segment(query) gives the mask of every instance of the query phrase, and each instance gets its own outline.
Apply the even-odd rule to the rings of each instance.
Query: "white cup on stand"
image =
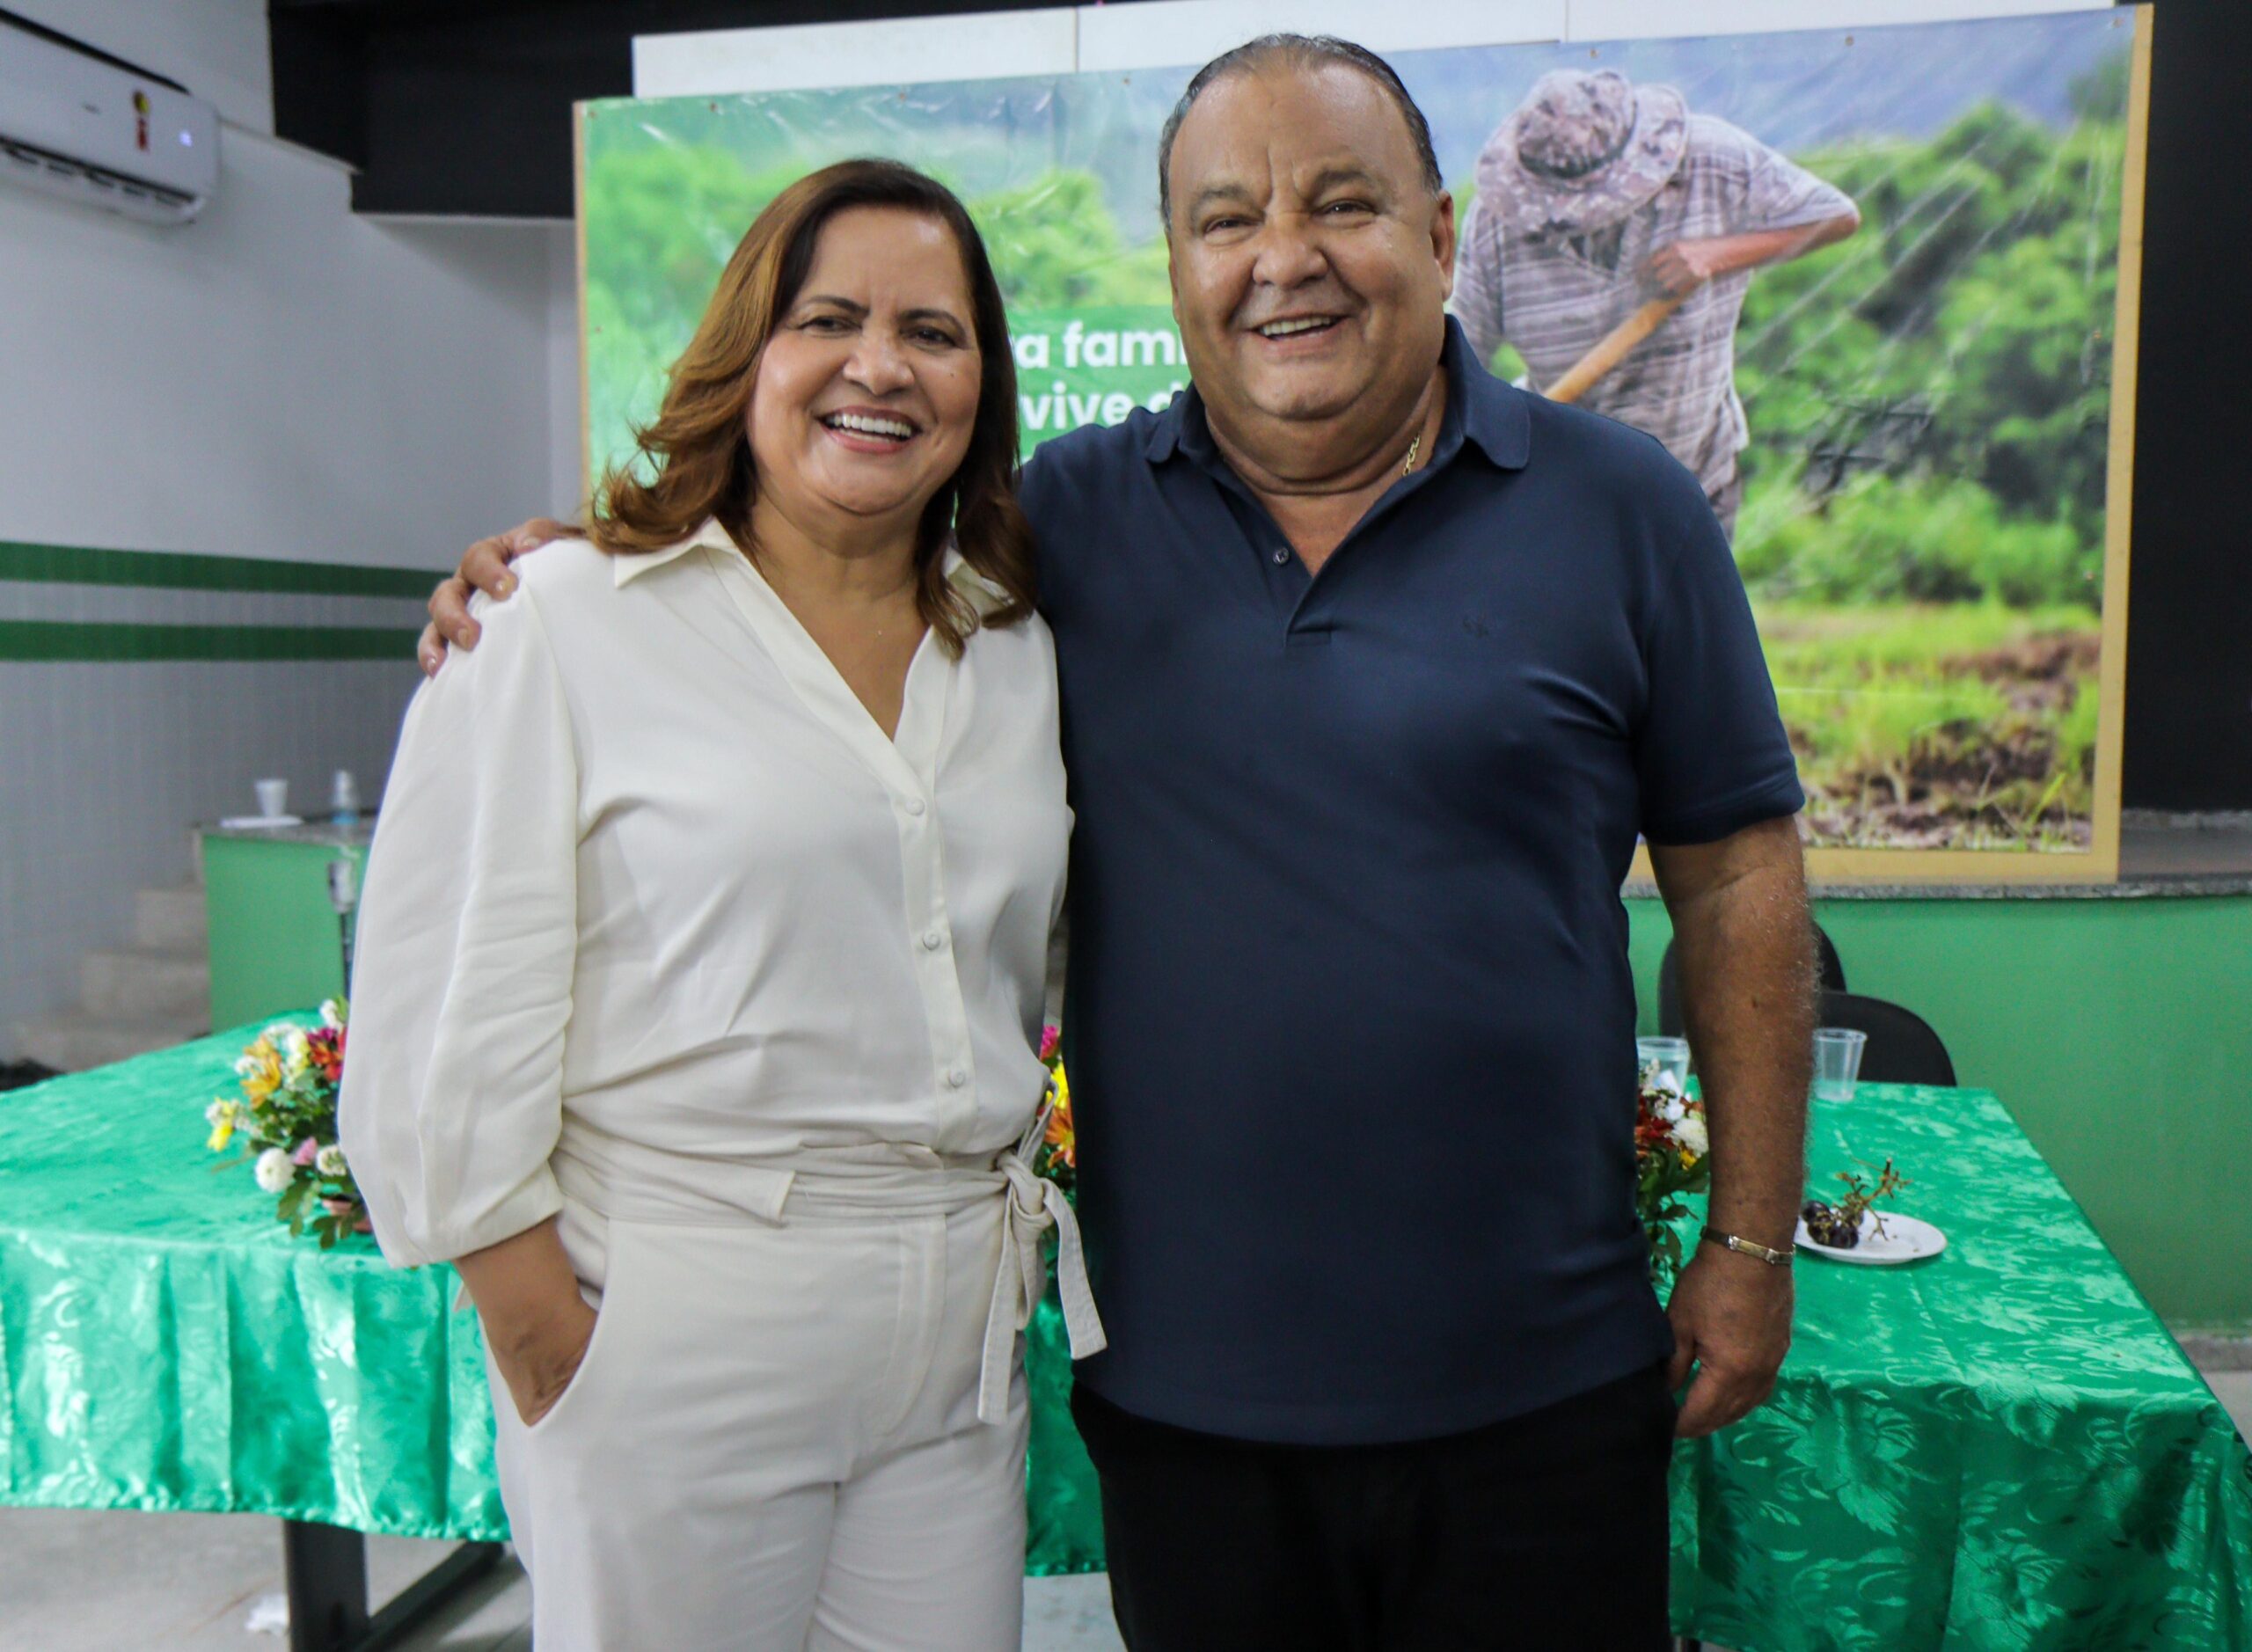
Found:
[[[267,778],[254,781],[254,788],[260,815],[269,820],[280,818],[287,813],[287,807],[289,782],[284,778]]]

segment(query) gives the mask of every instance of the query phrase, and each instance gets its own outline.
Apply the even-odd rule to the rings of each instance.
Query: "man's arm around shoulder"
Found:
[[[432,618],[418,641],[417,658],[426,676],[435,676],[442,665],[448,647],[473,650],[482,630],[468,609],[473,591],[482,590],[497,601],[504,601],[515,590],[516,580],[508,565],[523,554],[554,539],[582,537],[583,529],[545,518],[534,518],[504,533],[477,541],[465,552],[456,574],[435,587],[427,606]]]

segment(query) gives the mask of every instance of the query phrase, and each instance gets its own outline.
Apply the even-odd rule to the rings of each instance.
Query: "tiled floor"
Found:
[[[2235,1422],[2240,1434],[2252,1441],[2252,1369],[2206,1371],[2207,1381]]]
[[[286,1639],[245,1627],[256,1606],[282,1588],[279,1527],[274,1520],[248,1516],[158,1515],[0,1508],[0,1652],[115,1652],[127,1648],[164,1648],[164,1652],[281,1652]],[[512,1562],[404,1645],[406,1652],[530,1652],[529,1596],[521,1573]],[[1027,1580],[1023,1652],[1120,1652],[1121,1643],[1110,1619],[1105,1579],[1096,1577]],[[443,1555],[445,1545],[379,1538],[370,1543],[371,1594],[384,1599]],[[2252,1369],[2215,1369],[2207,1371],[2209,1381],[2242,1433],[2252,1439]]]
[[[246,1625],[282,1587],[279,1523],[261,1517],[0,1509],[0,1652],[121,1652],[124,1648],[161,1648],[163,1652],[284,1652],[284,1634],[252,1632]],[[401,1652],[530,1652],[529,1591],[512,1559],[399,1647]],[[1023,1652],[1122,1652],[1109,1613],[1107,1580],[1100,1576],[1027,1580]],[[450,1545],[377,1538],[369,1543],[370,1595],[384,1600],[444,1556]]]

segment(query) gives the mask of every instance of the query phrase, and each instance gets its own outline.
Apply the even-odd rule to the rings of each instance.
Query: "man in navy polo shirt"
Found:
[[[1042,609],[1056,635],[1074,808],[1067,1043],[1081,1133],[1080,1210],[1110,1349],[1081,1366],[1074,1409],[1100,1476],[1115,1605],[1136,1652],[1534,1647],[1625,1652],[1666,1644],[1666,1468],[1672,1436],[1723,1427],[1766,1397],[1788,1343],[1811,1006],[1795,773],[1728,545],[1697,482],[1648,436],[1494,380],[1447,317],[1455,227],[1421,113],[1382,61],[1341,42],[1271,36],[1208,64],[1167,124],[1159,156],[1175,300],[1195,387],[1166,412],[1058,439],[1027,465],[1022,499],[1040,538]],[[1641,832],[1671,910],[1714,1137],[1711,1228],[1662,1312],[1634,1213],[1634,1001],[1620,888]],[[487,588],[501,581],[508,539],[475,549],[464,570]],[[433,601],[448,637],[470,637],[457,581]]]

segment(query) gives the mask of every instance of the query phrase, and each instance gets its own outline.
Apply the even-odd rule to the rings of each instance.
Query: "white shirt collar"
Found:
[[[620,588],[645,574],[672,562],[695,550],[706,547],[732,555],[740,554],[737,545],[716,519],[707,519],[697,533],[678,544],[656,552],[612,555],[614,585]],[[947,581],[969,601],[983,620],[1007,602],[1006,592],[970,567],[949,537],[944,552],[943,567]]]
[[[677,545],[652,552],[612,555],[614,584],[618,588],[655,568],[675,561],[694,550],[706,546],[735,553],[736,549],[731,538],[715,519],[707,519],[696,533]]]

